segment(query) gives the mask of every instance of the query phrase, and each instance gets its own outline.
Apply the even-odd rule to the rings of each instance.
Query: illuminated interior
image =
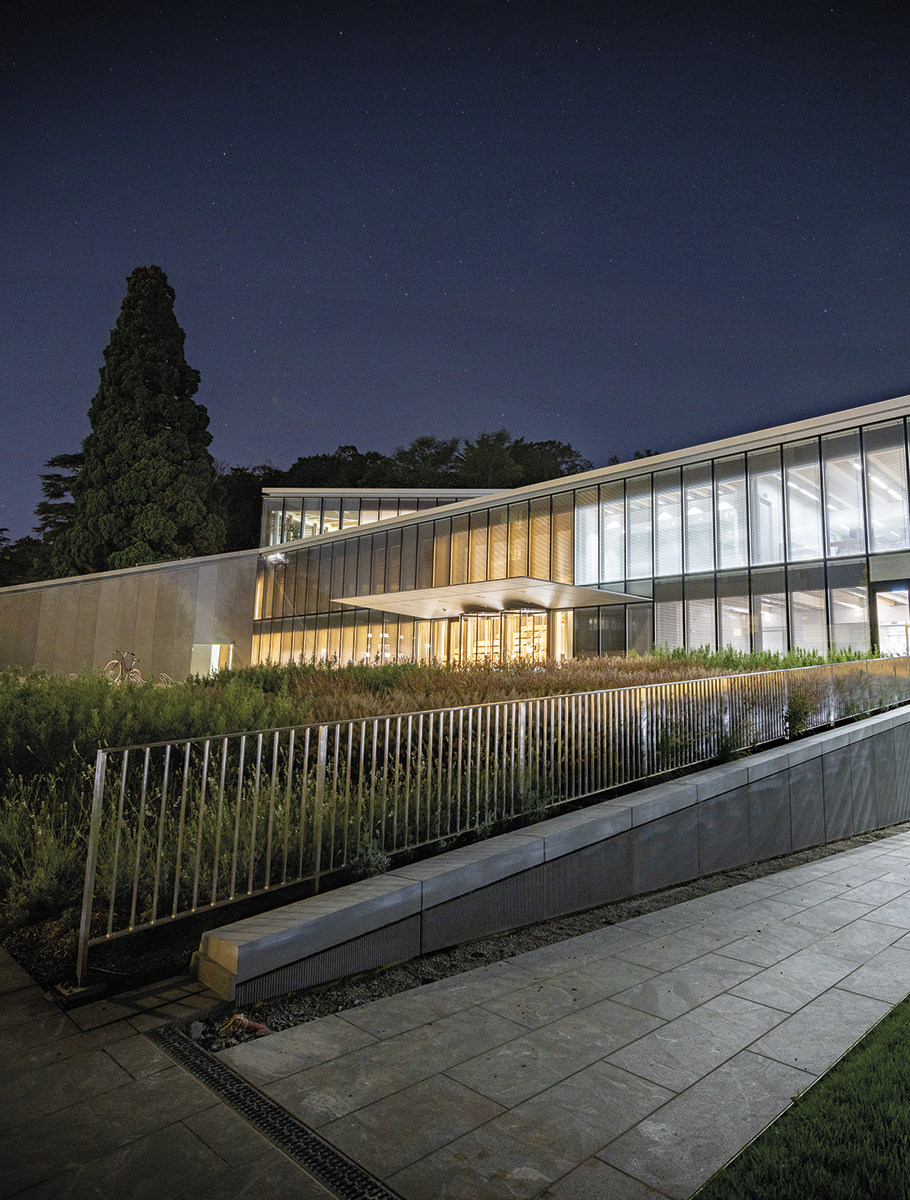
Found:
[[[910,574],[907,398],[742,438],[609,467],[570,479],[460,501],[437,495],[267,494],[262,533],[286,561],[263,555],[257,594],[257,655],[281,660],[298,654],[357,662],[407,658],[454,662],[560,658],[678,647],[764,651],[869,649],[876,636],[884,653],[907,653],[907,578]]]

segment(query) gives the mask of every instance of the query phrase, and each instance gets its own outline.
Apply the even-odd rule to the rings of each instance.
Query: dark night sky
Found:
[[[388,452],[422,434],[465,436],[505,426],[517,437],[569,441],[595,463],[645,447],[667,450],[910,392],[910,20],[872,4],[618,3],[448,0],[311,3],[39,3],[0,19],[0,522],[14,538],[30,532],[44,460],[79,448],[108,338],[134,266],[156,262],[170,276],[189,363],[200,371],[217,461],[279,465],[344,444]]]

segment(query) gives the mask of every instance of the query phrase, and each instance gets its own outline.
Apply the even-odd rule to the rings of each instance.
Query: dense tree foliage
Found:
[[[51,574],[50,556],[52,547],[29,535],[11,543],[6,529],[0,529],[0,587],[12,586],[47,579]]]
[[[219,468],[214,490],[215,499],[219,510],[224,514],[227,532],[223,550],[230,552],[253,548],[259,545],[263,488],[278,485],[283,473],[267,463],[255,466],[245,467],[237,466]]]
[[[426,434],[387,456],[375,451],[359,452],[355,446],[340,445],[334,453],[299,457],[286,471],[267,463],[248,466],[219,466],[212,493],[214,509],[225,517],[226,530],[223,550],[232,551],[255,548],[259,543],[263,488],[396,488],[512,488],[591,470],[591,464],[569,444],[553,441],[534,442],[511,438],[506,430],[478,434],[475,439],[440,439]],[[61,453],[44,464],[55,471],[41,476],[44,499],[36,508],[38,538],[25,538],[6,547],[7,557],[16,565],[5,568],[0,557],[0,579],[17,583],[48,578],[51,574],[51,555],[56,539],[62,539],[75,520],[75,505],[70,498],[84,455]]]
[[[334,453],[299,457],[285,472],[268,464],[221,469],[215,491],[227,517],[229,550],[252,548],[259,544],[262,488],[512,488],[587,471],[593,465],[570,445],[556,441],[530,442],[521,438],[513,440],[506,429],[478,434],[474,439],[440,439],[427,434],[387,455],[374,451],[361,452],[352,445],[340,445]]]
[[[84,462],[72,484],[74,519],[55,541],[53,559],[56,574],[71,575],[219,552],[223,548],[225,528],[214,501],[215,467],[207,449],[211,440],[206,409],[193,401],[200,375],[184,359],[184,334],[173,312],[174,292],[159,266],[138,267],[129,277],[126,297],[104,356],[100,386],[88,414],[92,431],[83,443]]]
[[[35,511],[38,521],[35,531],[43,543],[51,547],[60,536],[73,525],[76,515],[75,503],[72,497],[72,488],[79,471],[84,463],[84,453],[59,453],[44,464],[53,471],[39,476],[44,500],[38,503]]]
[[[442,439],[426,435],[386,456],[374,451],[362,453],[352,446],[341,446],[333,453],[298,458],[286,472],[279,472],[271,486],[294,487],[370,487],[511,488],[590,470],[593,465],[569,445],[555,441],[529,442],[521,438],[514,440],[506,429],[479,433],[474,440],[456,438]]]

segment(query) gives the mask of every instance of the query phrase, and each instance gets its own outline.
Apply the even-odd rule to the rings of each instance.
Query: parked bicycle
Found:
[[[113,659],[104,666],[102,672],[111,684],[118,684],[124,681],[137,684],[144,682],[138,668],[139,659],[132,651],[117,651],[118,658]]]

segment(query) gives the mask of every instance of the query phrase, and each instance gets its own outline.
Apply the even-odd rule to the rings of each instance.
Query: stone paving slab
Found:
[[[793,1096],[811,1084],[817,1076],[744,1050],[598,1152],[599,1158],[657,1191],[661,1195],[684,1200],[786,1107]]]
[[[0,1074],[0,1197],[26,1197],[30,1200],[107,1200],[121,1196],[136,1200],[217,1200],[254,1196],[260,1200],[330,1200],[335,1194],[291,1161],[136,1029],[169,1020],[169,1013],[196,1014],[220,1002],[192,979],[170,980],[137,993],[62,1012],[0,948],[0,1028],[4,1049]]]
[[[585,935],[228,1050],[218,1056],[408,1200],[493,1200],[543,1197],[559,1200],[685,1200],[910,991],[910,836],[899,835]]]
[[[218,1057],[405,1199],[684,1200],[910,991],[910,835],[903,834],[750,882],[227,1050]],[[5,1048],[0,1077],[6,1103],[0,1113],[0,1197],[61,1200],[123,1196],[161,1200],[326,1200],[333,1195],[143,1036],[144,1031],[210,1010],[217,999],[193,980],[181,979],[63,1013],[0,951],[0,1028]]]

